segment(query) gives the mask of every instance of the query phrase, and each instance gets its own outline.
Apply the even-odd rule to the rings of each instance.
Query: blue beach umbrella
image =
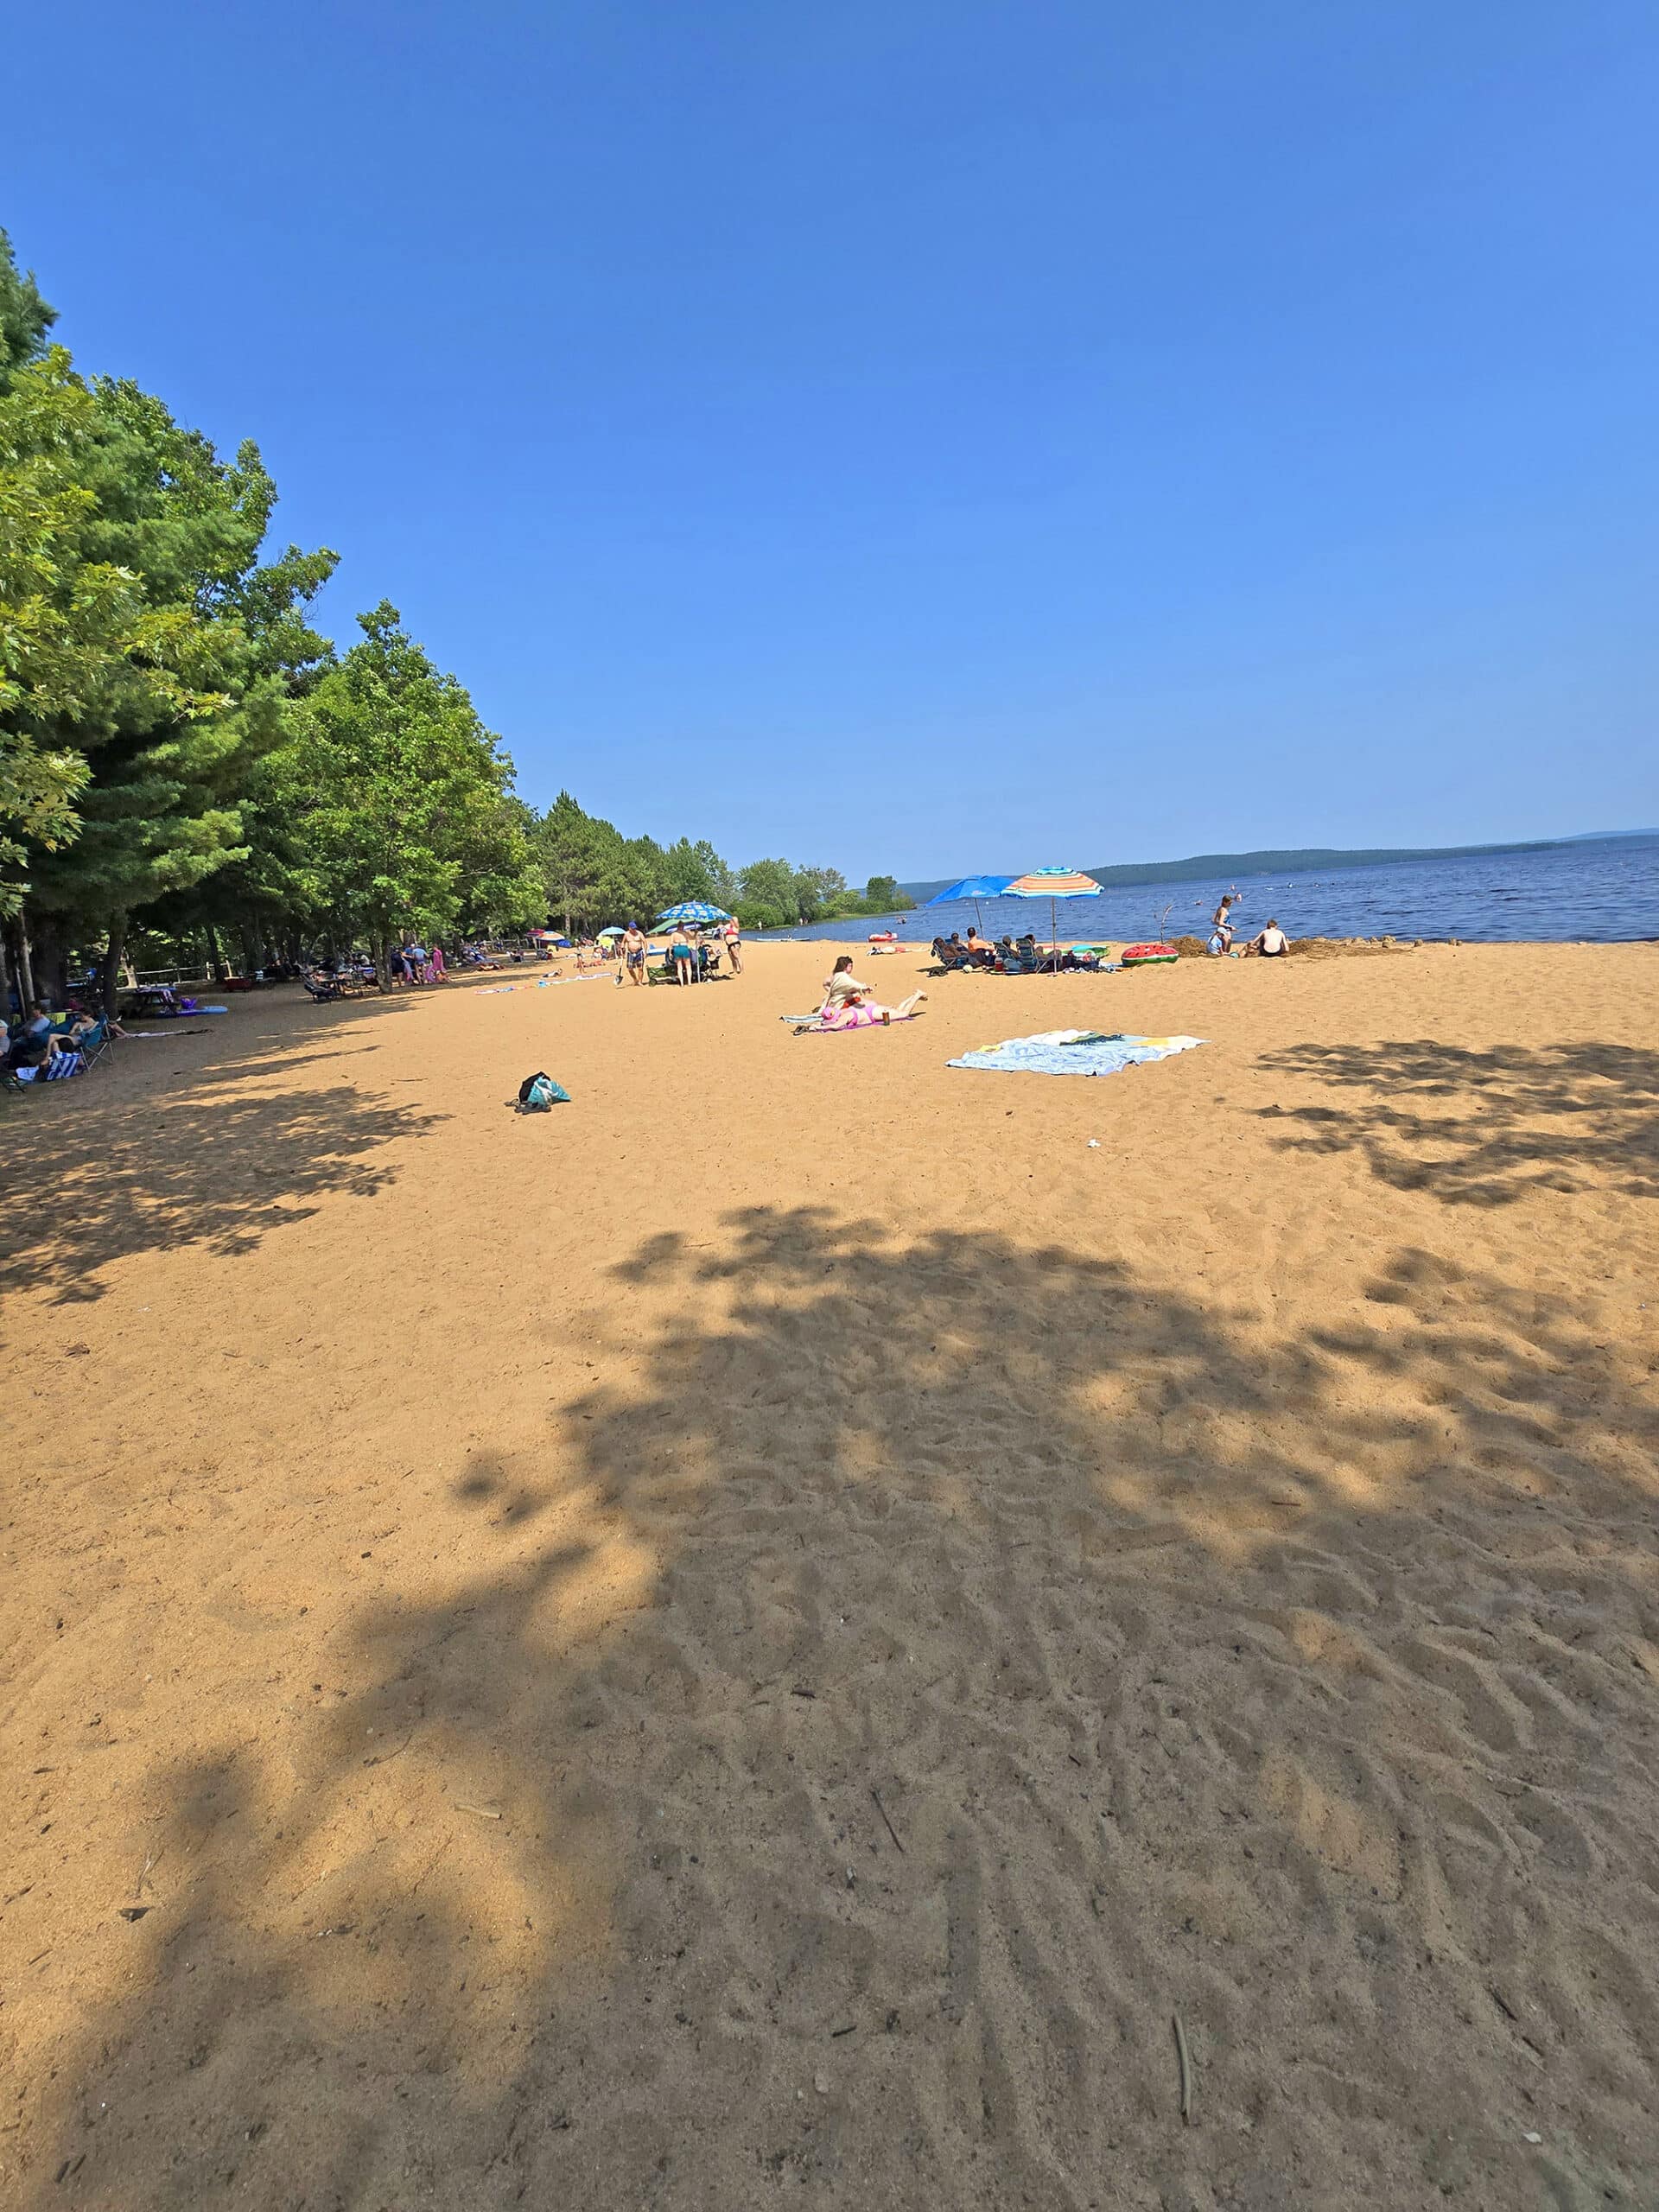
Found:
[[[1001,896],[1014,878],[1003,874],[981,874],[968,877],[947,887],[925,903],[929,907],[944,904],[971,901],[975,906],[976,930],[982,931],[983,926],[979,901]]]
[[[657,916],[658,925],[674,923],[712,924],[724,922],[733,918],[727,912],[706,901],[693,900],[678,903]]]

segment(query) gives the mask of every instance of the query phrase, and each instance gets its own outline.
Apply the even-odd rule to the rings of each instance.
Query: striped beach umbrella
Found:
[[[1058,899],[1101,895],[1101,887],[1095,880],[1077,871],[1052,867],[1014,878],[1006,887],[1003,895],[1027,898],[1046,898],[1051,902],[1051,944],[1057,938],[1056,905]]]

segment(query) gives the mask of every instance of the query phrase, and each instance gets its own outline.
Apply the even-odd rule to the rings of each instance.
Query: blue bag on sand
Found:
[[[554,1103],[569,1103],[569,1094],[543,1071],[539,1071],[524,1080],[518,1090],[518,1108],[521,1112],[538,1112],[550,1110]]]

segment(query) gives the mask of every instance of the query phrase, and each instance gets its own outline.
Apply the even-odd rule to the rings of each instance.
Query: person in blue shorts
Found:
[[[636,922],[631,920],[621,941],[626,972],[630,984],[644,987],[646,982],[645,963],[648,947],[646,939]]]

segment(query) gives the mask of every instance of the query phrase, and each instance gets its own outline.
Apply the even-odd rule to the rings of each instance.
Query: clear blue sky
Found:
[[[329,626],[386,595],[505,736],[537,803],[564,785],[627,830],[709,835],[735,861],[769,854],[912,876],[1276,844],[1459,842],[1659,822],[1658,12],[1651,0],[635,0],[119,7],[68,3],[10,14],[0,213],[84,365],[136,375],[226,447],[255,435],[282,487],[281,533],[342,552]]]

